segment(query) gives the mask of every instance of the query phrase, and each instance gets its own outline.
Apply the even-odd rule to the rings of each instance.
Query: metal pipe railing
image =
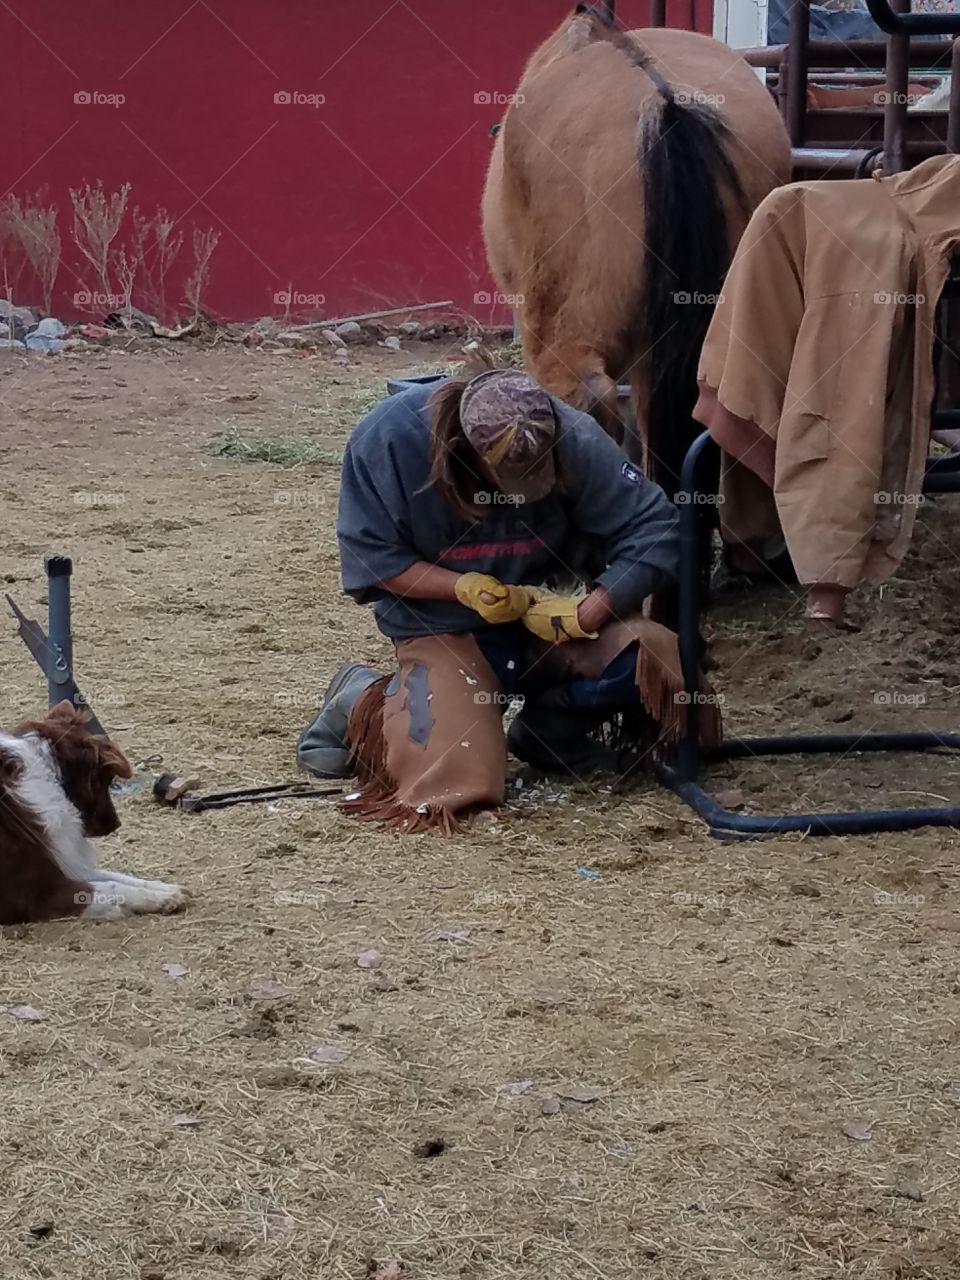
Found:
[[[906,166],[905,144],[907,123],[907,95],[909,76],[910,35],[898,34],[888,35],[886,62],[886,88],[884,110],[884,144],[883,171],[888,175],[902,171]],[[909,12],[910,0],[889,0],[899,13]]]
[[[862,70],[869,68],[883,69],[887,45],[884,40],[821,41],[813,40],[808,43],[808,64],[809,68],[854,66]],[[932,68],[948,64],[954,43],[949,39],[927,41],[911,46],[909,62],[912,67]],[[788,45],[783,44],[743,50],[744,59],[753,67],[777,68],[787,53]]]
[[[960,34],[960,13],[945,13],[913,14],[906,10],[894,9],[889,0],[866,0],[868,10],[874,22],[884,31],[890,35],[908,38],[912,35],[955,35]]]

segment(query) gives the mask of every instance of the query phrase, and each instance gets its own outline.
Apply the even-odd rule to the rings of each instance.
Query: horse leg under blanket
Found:
[[[478,809],[502,806],[505,794],[506,748],[502,724],[498,681],[471,634],[420,637],[396,642],[398,672],[371,685],[361,696],[351,712],[347,733],[361,788],[341,805],[345,812],[386,822],[404,832],[438,828],[448,835],[458,828],[457,817]]]

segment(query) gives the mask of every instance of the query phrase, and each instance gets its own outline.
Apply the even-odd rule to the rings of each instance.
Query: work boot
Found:
[[[615,712],[545,706],[526,703],[514,719],[507,732],[507,748],[516,758],[544,772],[584,778],[598,772],[618,773],[620,753],[597,740],[592,734]]]
[[[327,689],[319,710],[314,719],[300,735],[297,745],[297,758],[302,767],[321,778],[342,778],[350,776],[351,750],[346,739],[349,716],[360,695],[381,676],[378,672],[359,663],[351,662],[343,665],[334,675]]]

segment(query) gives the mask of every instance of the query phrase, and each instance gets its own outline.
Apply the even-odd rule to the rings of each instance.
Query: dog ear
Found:
[[[98,736],[93,739],[96,743],[100,767],[108,771],[115,778],[130,779],[133,775],[132,766],[125,754],[110,739]]]
[[[50,708],[47,718],[67,725],[74,724],[83,725],[89,717],[89,713],[75,706],[73,702],[68,699],[63,699]]]

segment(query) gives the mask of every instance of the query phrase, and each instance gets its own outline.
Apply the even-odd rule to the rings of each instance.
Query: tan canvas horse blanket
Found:
[[[471,633],[420,637],[396,642],[397,672],[368,686],[352,710],[347,732],[360,787],[341,804],[346,813],[382,821],[402,831],[436,830],[448,835],[459,830],[459,816],[505,804],[507,752],[502,722],[504,703],[496,677]],[[580,677],[595,678],[632,643],[637,643],[636,681],[645,715],[644,739],[635,745],[645,754],[668,751],[681,735],[687,716],[676,635],[639,615],[607,624],[596,639],[548,645],[532,637],[527,660],[546,686]],[[700,708],[699,732],[704,744],[718,742],[721,730],[717,699],[708,696]]]
[[[929,443],[934,390],[933,353],[935,309],[954,253],[960,245],[960,156],[931,157],[908,173],[855,181],[797,183],[776,190],[758,206],[737,249],[703,348],[699,369],[700,397],[694,414],[726,452],[719,519],[726,541],[753,549],[777,530],[778,519],[801,584],[853,587],[862,582],[880,583],[898,568],[910,544]]]

